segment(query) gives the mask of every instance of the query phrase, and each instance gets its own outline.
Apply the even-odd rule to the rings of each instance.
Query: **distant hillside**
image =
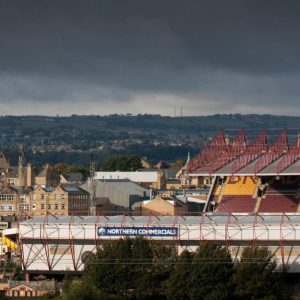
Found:
[[[22,144],[30,160],[39,164],[62,162],[81,164],[89,162],[91,152],[101,162],[105,157],[115,154],[135,154],[148,157],[149,161],[185,159],[188,151],[193,155],[197,153],[206,142],[208,138],[212,136],[219,130],[223,128],[296,128],[300,127],[300,117],[264,115],[242,115],[238,114],[189,117],[172,117],[148,114],[132,116],[134,115],[85,116],[73,115],[69,117],[33,116],[0,116],[0,148],[11,151],[17,149],[17,145]]]
[[[300,124],[300,117],[265,115],[259,115],[253,114],[249,115],[233,114],[224,115],[220,114],[209,116],[185,117],[174,117],[155,115],[145,115],[130,116],[132,115],[87,116],[73,115],[69,117],[27,116],[4,116],[0,117],[0,129],[6,131],[8,129],[18,129],[30,132],[32,130],[54,130],[59,128],[66,129],[74,128],[80,130],[96,130],[104,131],[128,129],[173,130],[187,133],[188,132],[194,133],[199,131],[204,132],[215,132],[221,128],[234,128],[243,127],[247,128],[278,127],[298,127]]]

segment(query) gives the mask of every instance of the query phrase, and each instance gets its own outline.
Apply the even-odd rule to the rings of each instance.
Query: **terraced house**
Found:
[[[3,184],[0,188],[0,216],[14,216],[18,214],[18,209],[19,195],[16,189],[6,184]]]
[[[33,216],[45,215],[46,213],[50,213],[54,215],[89,215],[90,194],[84,190],[75,185],[69,184],[60,184],[56,187],[43,187],[39,185],[31,192],[31,196],[30,215]]]

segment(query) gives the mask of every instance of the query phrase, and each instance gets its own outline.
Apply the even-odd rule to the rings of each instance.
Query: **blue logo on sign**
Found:
[[[105,235],[106,231],[105,227],[98,227],[98,236],[102,236]]]

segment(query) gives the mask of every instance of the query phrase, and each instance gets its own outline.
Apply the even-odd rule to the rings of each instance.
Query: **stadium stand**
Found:
[[[223,190],[223,195],[253,195],[257,184],[257,179],[253,177],[247,176],[236,176],[234,177],[229,177],[227,178],[225,186]]]
[[[297,212],[298,210],[299,200],[300,200],[297,196],[298,185],[294,183],[289,183],[287,177],[285,180],[277,181],[273,178],[269,184],[268,188],[267,188],[265,196],[262,197],[260,205],[258,211],[261,212]]]
[[[237,195],[225,195],[224,197],[223,195],[221,202],[218,207],[216,211],[223,212],[245,212],[245,213],[249,212],[253,212],[256,204],[256,199],[253,199],[252,196],[246,195],[239,196]]]
[[[294,128],[286,129],[275,128],[267,129],[225,129],[220,131],[187,166],[189,177],[215,177],[215,185],[211,187],[211,195],[208,200],[212,204],[204,206],[217,212],[280,213],[300,213],[300,129]]]
[[[279,195],[269,195],[265,198],[262,198],[260,204],[258,211],[259,212],[266,212],[270,213],[275,212],[281,213],[284,212],[297,212],[298,209],[299,199],[297,199],[293,196]]]
[[[227,178],[222,186],[218,186],[214,189],[213,196],[213,200],[216,204],[216,210],[220,212],[253,212],[256,204],[256,200],[254,196],[258,180],[254,177],[244,176],[237,176],[233,177],[227,177]]]

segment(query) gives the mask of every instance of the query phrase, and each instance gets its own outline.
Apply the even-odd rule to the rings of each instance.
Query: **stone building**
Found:
[[[31,194],[31,200],[30,215],[32,216],[45,215],[46,213],[50,213],[54,215],[89,215],[90,194],[84,190],[75,185],[65,184],[60,184],[56,187],[43,187],[39,185],[35,187]]]
[[[2,186],[0,186],[0,215],[1,217],[6,216],[15,216],[19,213],[18,204],[19,200],[19,196],[18,192],[14,187],[10,186],[5,182],[3,183],[2,181]]]
[[[183,215],[187,214],[188,210],[188,205],[177,198],[172,196],[173,195],[157,195],[155,198],[137,203],[135,206],[135,210],[138,214],[143,215],[162,215],[166,216]]]

